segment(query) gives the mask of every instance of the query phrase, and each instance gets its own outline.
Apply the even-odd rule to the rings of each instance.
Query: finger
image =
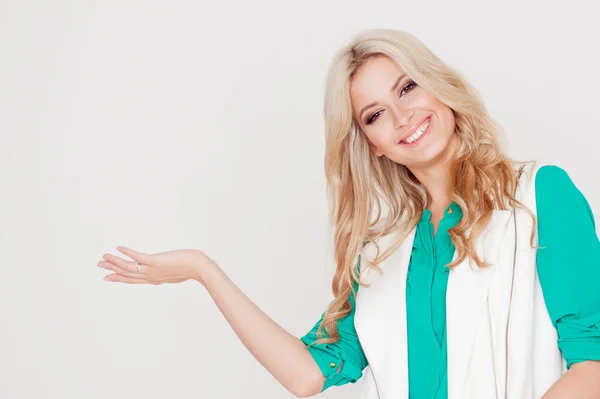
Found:
[[[128,261],[117,256],[110,254],[104,254],[103,257],[104,260],[109,262],[120,268],[122,270],[128,273],[135,274],[143,274],[144,267],[140,267],[138,272],[137,262],[133,261]]]
[[[147,254],[141,253],[129,248],[121,246],[115,248],[120,252],[135,260],[144,264],[151,265],[153,265],[153,260],[151,256]]]
[[[110,262],[106,261],[99,261],[98,266],[114,272],[127,277],[136,278],[146,278],[146,275],[141,273],[136,273],[138,272],[133,273],[126,271],[122,269],[116,265]]]
[[[117,274],[110,274],[106,276],[105,276],[104,280],[107,281],[114,282],[118,282],[130,284],[156,284],[154,283],[143,279],[127,277]]]

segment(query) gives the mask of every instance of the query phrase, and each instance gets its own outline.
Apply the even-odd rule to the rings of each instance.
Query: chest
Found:
[[[518,223],[512,223],[512,213],[507,210],[497,210],[481,232],[475,244],[477,254],[490,263],[489,267],[482,269],[473,268],[465,258],[448,276],[446,297],[448,380],[448,398],[494,398],[513,389],[514,397],[529,398],[548,386],[548,381],[560,376],[560,354],[556,347],[556,333],[549,320],[535,271],[535,249],[529,249],[527,228],[531,226],[524,217],[519,216]],[[376,254],[376,249],[368,245],[364,247],[361,262],[361,281],[370,285],[359,287],[356,303],[355,326],[371,372],[364,382],[364,398],[408,398],[408,374],[406,294],[406,279],[416,232],[414,228],[402,241],[401,246],[379,265],[383,273],[367,266]],[[378,241],[382,252],[392,244],[397,237],[387,236]],[[531,349],[539,345],[533,335],[545,343],[538,351]],[[547,370],[545,380],[541,382],[539,370]],[[531,373],[537,366],[536,375]],[[457,251],[451,259],[456,260]]]
[[[431,222],[433,226],[433,231],[434,237],[436,234],[441,221],[444,217],[444,210],[440,211],[438,211],[432,212],[431,218]]]

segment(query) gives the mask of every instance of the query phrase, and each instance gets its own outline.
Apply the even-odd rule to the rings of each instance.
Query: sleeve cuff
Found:
[[[561,319],[557,322],[558,340],[558,347],[562,352],[568,368],[574,363],[590,360],[600,360],[600,312],[586,318],[569,320],[565,318]]]
[[[325,382],[321,392],[332,386],[341,385],[348,383],[355,383],[362,375],[362,370],[351,362],[347,360],[343,360],[339,354],[329,348],[329,344],[325,344],[309,346],[311,340],[304,337],[301,339],[307,346],[309,352],[315,360],[325,378]]]

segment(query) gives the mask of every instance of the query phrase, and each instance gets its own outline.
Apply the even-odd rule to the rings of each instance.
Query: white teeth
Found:
[[[403,141],[404,142],[408,144],[412,143],[413,142],[423,135],[423,134],[427,129],[429,125],[429,119],[428,119],[418,128],[416,132]]]

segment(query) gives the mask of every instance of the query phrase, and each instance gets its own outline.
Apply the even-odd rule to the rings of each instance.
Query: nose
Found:
[[[410,108],[404,107],[400,104],[396,104],[391,108],[393,118],[394,128],[399,129],[404,126],[408,126],[409,122],[414,114],[414,110]]]

